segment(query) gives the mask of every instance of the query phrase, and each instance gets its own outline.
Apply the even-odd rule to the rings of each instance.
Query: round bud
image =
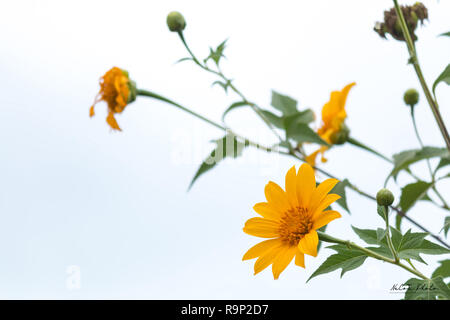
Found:
[[[349,138],[350,130],[345,124],[346,123],[342,123],[339,131],[335,132],[330,135],[330,139],[331,143],[337,145],[341,145],[345,143],[348,139]]]
[[[379,190],[376,196],[376,198],[378,205],[383,206],[390,206],[394,201],[394,196],[391,191],[385,188]]]
[[[184,30],[186,26],[186,23],[184,18],[182,14],[176,11],[175,11],[168,13],[167,20],[167,24],[170,31],[175,32],[179,32]]]
[[[412,88],[410,89],[408,89],[404,94],[404,100],[405,104],[410,106],[412,107],[418,103],[419,99],[419,95],[418,91]]]

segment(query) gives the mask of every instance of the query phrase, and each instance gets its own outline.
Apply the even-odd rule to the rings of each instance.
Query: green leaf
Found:
[[[409,184],[402,188],[402,191],[400,199],[400,206],[402,210],[406,213],[417,201],[422,200],[426,196],[427,192],[432,185],[432,183],[421,181]]]
[[[450,158],[441,158],[441,159],[438,165],[435,170],[436,171],[448,165],[450,165]]]
[[[283,117],[278,116],[269,111],[265,110],[260,110],[260,111],[268,121],[274,125],[276,127],[282,129],[284,129],[284,126]]]
[[[445,217],[444,224],[443,228],[442,227],[441,232],[443,229],[444,233],[445,237],[447,237],[447,234],[449,230],[450,226],[450,216],[446,216],[448,217]]]
[[[249,106],[249,104],[248,103],[243,101],[238,101],[240,102],[236,102],[229,106],[224,112],[222,116],[222,121],[224,121],[225,117],[230,111],[243,106]]]
[[[450,85],[450,63],[445,69],[438,77],[435,81],[432,88],[434,94],[435,94],[435,90],[437,85],[441,82],[445,82],[448,85]]]
[[[224,82],[217,80],[212,83],[212,86],[216,85],[220,85],[224,90],[226,93],[228,89],[231,84],[231,80],[226,80],[228,81]]]
[[[393,157],[394,161],[394,167],[389,176],[393,176],[395,180],[400,171],[405,170],[412,164],[417,162],[423,160],[435,157],[446,158],[450,158],[450,152],[445,148],[427,147],[423,147],[425,148],[419,149],[407,150],[394,155]]]
[[[440,265],[437,269],[433,272],[432,277],[433,278],[440,276],[444,279],[450,277],[450,259],[445,260],[439,261]]]
[[[347,203],[346,197],[346,193],[345,188],[350,185],[350,183],[347,179],[343,179],[345,180],[338,182],[338,184],[332,189],[331,193],[337,194],[342,197],[336,201],[339,206],[340,206],[350,214],[350,212]]]
[[[201,175],[215,167],[216,164],[227,157],[231,158],[235,158],[241,155],[243,148],[248,145],[237,140],[235,136],[231,134],[228,134],[222,138],[215,141],[216,145],[215,149],[209,155],[203,162],[194,176],[189,186],[188,190],[190,190],[194,183]]]
[[[328,273],[334,271],[338,269],[342,269],[341,273],[341,277],[347,272],[355,269],[359,267],[363,264],[367,257],[367,256],[364,252],[357,250],[348,248],[347,246],[339,244],[327,247],[336,251],[338,253],[329,256],[323,264],[319,266],[309,278],[307,282],[313,278],[319,275]]]
[[[314,121],[315,117],[314,113],[311,109],[307,109],[303,111],[297,111],[294,113],[290,115],[286,116],[283,117],[284,125],[285,128],[295,125],[302,124],[308,124]]]
[[[446,32],[439,35],[440,36],[446,36],[450,37],[450,31],[448,32]]]
[[[295,123],[290,125],[290,126],[286,128],[286,135],[288,139],[292,139],[298,143],[303,143],[307,142],[320,144],[323,145],[328,146],[328,143],[326,142],[314,131],[306,124],[299,123]]]
[[[185,61],[191,61],[192,59],[192,61],[194,60],[190,57],[184,57],[186,58],[182,58],[176,61],[175,64]]]
[[[288,116],[293,114],[297,112],[297,101],[289,97],[290,96],[283,95],[272,90],[272,98],[271,105],[278,110],[281,111],[284,116]]]
[[[381,239],[385,238],[384,237],[384,230],[380,228],[378,230],[362,229],[352,226],[352,228],[357,235],[364,241],[368,244],[380,244]],[[383,231],[383,235],[381,237],[381,231]]]
[[[405,293],[405,300],[435,300],[439,298],[450,299],[450,290],[448,286],[443,281],[442,277],[438,277],[426,280],[413,278],[409,279],[405,284],[409,287]]]

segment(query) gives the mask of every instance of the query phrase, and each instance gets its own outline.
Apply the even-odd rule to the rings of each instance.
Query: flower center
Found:
[[[287,243],[290,245],[297,245],[300,240],[312,229],[312,224],[311,217],[307,209],[302,207],[295,207],[297,208],[290,209],[286,212],[283,215],[280,222],[279,234],[282,241]]]

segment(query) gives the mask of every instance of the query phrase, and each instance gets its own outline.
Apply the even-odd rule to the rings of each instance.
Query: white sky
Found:
[[[270,90],[274,89],[298,99],[301,108],[310,107],[319,112],[331,92],[353,81],[358,82],[349,95],[347,107],[352,135],[389,155],[405,149],[418,147],[402,96],[406,88],[418,86],[403,43],[382,40],[372,30],[374,22],[382,19],[384,10],[392,6],[391,1],[202,1],[3,1],[0,5],[0,81],[1,93],[0,224],[0,298],[16,298],[259,299],[395,299],[401,297],[389,293],[391,285],[409,280],[410,275],[392,266],[368,259],[362,267],[345,275],[341,281],[337,271],[317,278],[305,285],[306,280],[332,251],[324,249],[317,258],[306,257],[307,270],[290,265],[275,282],[269,269],[253,277],[253,261],[241,262],[242,254],[259,239],[243,234],[242,227],[247,219],[256,215],[251,208],[257,202],[264,201],[264,186],[270,179],[284,185],[284,174],[296,161],[247,149],[239,161],[228,160],[198,180],[190,192],[185,192],[201,161],[211,150],[210,140],[221,136],[221,132],[163,103],[142,98],[131,105],[117,119],[124,132],[111,133],[105,122],[106,106],[99,103],[95,119],[88,118],[88,110],[98,90],[98,78],[113,65],[127,69],[139,87],[157,91],[219,122],[222,111],[238,98],[209,85],[216,79],[189,63],[173,64],[187,55],[176,35],[168,31],[165,22],[167,13],[175,9],[184,13],[187,21],[186,37],[199,57],[207,56],[209,48],[229,38],[223,69],[247,96],[264,106],[270,102]],[[430,21],[418,31],[418,49],[426,77],[431,84],[448,63],[450,40],[436,35],[449,30],[450,2],[424,1],[429,9]],[[323,167],[374,194],[381,186],[391,166],[349,145],[328,152],[329,162]],[[382,227],[374,204],[348,191],[348,201],[352,213],[330,224],[329,234],[356,240],[349,224],[362,228]],[[238,132],[269,144],[274,139],[252,112],[242,110],[229,115],[229,124]],[[443,140],[422,94],[416,111],[419,128],[426,145],[443,146]],[[410,212],[412,216],[436,232],[443,226],[444,212],[427,203],[420,203]],[[450,123],[450,90],[443,84],[436,90],[445,122]],[[81,288],[70,290],[67,285],[69,266],[78,266],[81,272]],[[430,262],[428,266],[417,264],[424,273],[430,274],[442,257],[425,256]],[[426,180],[426,166],[420,164],[413,168]],[[448,198],[450,185],[448,181],[438,186]],[[411,182],[406,176],[400,176],[400,184]],[[392,184],[392,188],[399,197],[399,188]]]

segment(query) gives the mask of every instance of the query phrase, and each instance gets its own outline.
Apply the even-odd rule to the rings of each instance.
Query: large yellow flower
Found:
[[[341,91],[333,91],[330,96],[330,100],[322,107],[322,125],[317,132],[321,138],[329,144],[333,144],[332,136],[341,130],[347,115],[345,108],[346,99],[350,90],[355,84],[354,82],[344,87]],[[307,157],[306,161],[314,167],[318,153],[322,153],[322,163],[327,161],[323,156],[328,147],[322,145],[322,147]]]
[[[108,115],[106,119],[107,122],[113,130],[121,130],[114,116],[115,113],[120,113],[124,110],[128,103],[134,100],[132,89],[133,89],[133,84],[128,75],[128,72],[117,67],[114,67],[106,72],[100,80],[100,90],[93,104],[90,109],[90,117],[95,116],[94,107],[98,102],[105,101],[108,106]]]
[[[245,224],[243,231],[247,234],[263,238],[272,238],[259,243],[248,250],[243,257],[243,260],[258,258],[254,264],[255,275],[272,264],[272,268],[274,279],[278,279],[279,275],[289,264],[295,256],[295,264],[305,269],[304,254],[317,256],[318,237],[317,230],[335,219],[341,217],[339,212],[331,210],[323,211],[332,203],[341,197],[335,194],[328,194],[339,181],[335,179],[327,179],[316,187],[314,171],[310,165],[302,164],[297,173],[294,165],[287,173],[285,181],[285,191],[275,183],[270,181],[265,188],[265,194],[267,202],[258,203],[254,206],[254,210],[263,217],[250,218]]]

